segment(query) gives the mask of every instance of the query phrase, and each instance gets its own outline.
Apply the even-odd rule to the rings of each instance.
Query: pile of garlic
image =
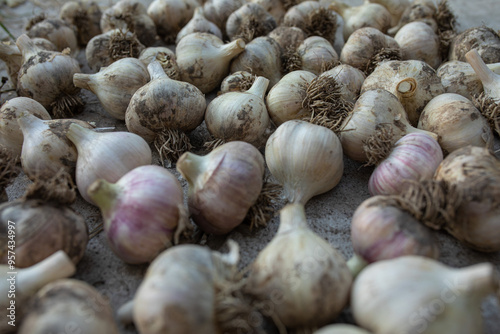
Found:
[[[65,2],[55,17],[34,17],[14,41],[0,43],[0,59],[6,63],[10,84],[17,93],[0,107],[0,198],[0,264],[19,268],[19,290],[24,304],[17,315],[20,333],[44,333],[47,329],[68,330],[68,324],[81,332],[116,333],[124,326],[114,319],[113,313],[124,322],[133,322],[138,333],[284,333],[289,332],[342,333],[482,333],[483,321],[479,306],[488,295],[500,295],[498,268],[485,257],[475,257],[474,263],[441,263],[440,229],[455,237],[446,241],[484,252],[499,252],[500,159],[493,151],[500,132],[500,35],[485,26],[458,32],[446,1],[416,0],[367,0],[356,6],[340,0],[299,1],[267,0],[152,0],[120,0],[110,4],[79,0]],[[129,302],[118,308],[125,298],[108,300],[102,295],[113,287],[92,288],[83,274],[70,278],[95,243],[102,241],[122,269],[136,273],[138,290],[128,293]],[[323,240],[314,211],[321,204],[325,213],[336,209],[352,176],[367,175],[363,203],[349,203],[345,219],[352,224],[345,244],[355,252],[348,260],[338,237]],[[20,199],[7,198],[6,186],[22,179],[31,186]],[[332,325],[347,309],[354,315],[351,325]],[[4,310],[12,303],[3,278],[0,300]],[[88,210],[100,211],[101,229],[89,222]],[[227,252],[219,252],[222,238],[237,238],[241,246],[229,239]],[[260,242],[270,240],[248,255],[248,242]],[[96,104],[99,110],[97,122],[89,122]],[[1,322],[0,331],[8,333],[13,329]],[[327,213],[319,224],[332,225]],[[8,267],[0,267],[4,279]],[[422,317],[422,309],[433,316]]]

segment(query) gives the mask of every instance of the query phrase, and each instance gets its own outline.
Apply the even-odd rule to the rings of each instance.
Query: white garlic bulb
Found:
[[[264,100],[265,95],[269,80],[263,77],[257,77],[251,87],[247,91],[241,92],[230,92],[221,95],[213,99],[208,105],[205,114],[205,123],[209,132],[216,138],[226,142],[239,140],[247,142],[257,147],[261,146],[266,142],[265,133],[270,124],[270,120]]]
[[[109,182],[115,183],[125,174],[136,167],[152,163],[152,154],[149,145],[139,136],[135,134],[127,132],[108,132],[99,133],[82,127],[76,124],[71,124],[66,135],[75,145],[78,152],[76,170],[76,183],[79,191],[83,198],[90,203],[93,203],[87,193],[87,189],[92,183],[98,179],[103,179]]]
[[[247,3],[247,0],[205,0],[203,4],[204,13],[206,18],[217,25],[225,35],[225,29],[227,20],[231,13],[232,13],[246,3]]]
[[[229,72],[230,61],[245,50],[245,42],[241,39],[237,39],[225,45],[222,40],[213,34],[205,33],[193,33],[182,38],[176,47],[176,55],[177,63],[181,72],[181,77],[183,81],[193,84],[204,93],[208,93],[218,87],[224,78]]]
[[[249,90],[255,80],[256,76],[249,73],[245,71],[237,71],[225,77],[221,84],[220,90],[218,94],[221,94],[233,91],[244,91]]]
[[[417,333],[436,334],[441,333],[478,334],[483,332],[482,325],[481,302],[487,295],[496,293],[499,287],[498,280],[498,274],[491,263],[482,263],[462,268],[452,268],[430,258],[419,256],[405,256],[377,262],[371,264],[362,271],[353,284],[351,296],[351,306],[355,320],[359,325],[375,333]]]
[[[203,12],[203,7],[200,6],[195,8],[193,16],[189,22],[185,25],[182,28],[177,34],[175,44],[178,44],[181,39],[185,36],[191,33],[196,32],[201,32],[210,33],[217,36],[221,39],[223,38],[221,31],[216,24],[206,19]]]
[[[286,12],[285,6],[282,0],[249,0],[253,3],[256,3],[262,6],[268,12],[273,16],[275,20],[278,25],[280,24]]]
[[[441,146],[446,153],[450,153],[459,148],[470,145],[492,149],[493,145],[493,134],[486,119],[481,114],[471,101],[460,95],[452,93],[445,93],[437,96],[430,101],[423,110],[418,123],[418,128],[433,132],[439,136],[438,141]]]
[[[95,94],[101,103],[105,111],[115,118],[121,120],[125,120],[125,113],[131,98],[137,89],[145,85],[149,80],[149,74],[146,67],[143,62],[135,58],[123,58],[113,63],[106,67],[102,67],[98,73],[90,74],[76,73],[73,77],[73,84],[77,87],[89,90]]]
[[[435,19],[435,16],[437,12],[437,8],[434,0],[413,0],[410,6],[406,7],[405,11],[403,12],[397,25],[392,26],[388,31],[388,35],[394,36],[399,30],[401,28],[408,23],[416,21],[421,21],[427,24],[433,28],[433,30],[437,32],[438,28],[438,25]]]
[[[410,7],[411,1],[409,0],[368,0],[372,3],[377,3],[384,6],[388,11],[391,15],[391,27],[396,26],[398,23],[403,14],[408,7]]]
[[[153,0],[147,8],[147,15],[152,19],[158,30],[158,35],[164,39],[169,44],[174,42],[176,37],[179,32],[192,18],[196,7],[200,6],[199,0]]]
[[[473,49],[475,49],[486,64],[500,62],[500,37],[496,31],[489,27],[485,26],[476,26],[468,29],[462,32],[453,39],[450,47],[449,56],[449,60],[453,60],[466,61],[466,54]]]
[[[316,36],[312,36],[305,39],[298,47],[296,51],[292,56],[287,63],[288,66],[287,71],[302,70],[309,71],[317,75],[324,71],[329,69],[338,62],[339,58],[335,50],[329,41],[322,37]]]
[[[301,29],[297,27],[280,25],[271,31],[268,36],[275,40],[285,52],[287,49],[296,50],[297,48],[307,37],[306,33]]]
[[[432,68],[437,69],[441,62],[440,43],[440,39],[439,37],[430,26],[423,22],[419,21],[411,22],[403,26],[394,37],[395,41],[400,45],[402,56],[402,60],[420,60],[429,64]]]
[[[5,102],[0,109],[0,145],[8,149],[15,157],[19,157],[21,153],[23,141],[23,134],[17,122],[17,119],[21,113],[29,113],[41,119],[48,120],[52,118],[44,107],[39,102],[27,97],[17,97]]]
[[[75,26],[77,30],[77,37],[79,45],[86,45],[91,38],[101,33],[100,22],[102,14],[98,4],[94,1],[66,1],[60,10],[59,15],[60,18],[69,24]]]
[[[332,246],[308,227],[304,207],[301,203],[286,205],[280,212],[280,223],[279,228],[275,236],[259,254],[251,266],[250,272],[244,289],[259,301],[271,302],[275,313],[282,324],[289,328],[317,327],[330,323],[340,312],[348,302],[350,288],[353,278],[342,255]]]
[[[282,123],[269,138],[266,144],[265,153],[266,162],[271,173],[284,188],[285,196],[290,203],[300,203],[304,205],[314,196],[324,193],[334,188],[339,182],[343,174],[344,169],[342,146],[339,139],[335,133],[325,127],[298,120],[293,120]]]
[[[160,63],[164,71],[168,76],[170,78],[176,80],[180,80],[180,70],[177,64],[175,53],[174,51],[167,47],[149,47],[140,52],[138,59],[142,61],[145,65],[147,67],[152,60],[155,59]]]
[[[341,94],[344,100],[354,103],[360,94],[361,88],[366,76],[362,71],[350,65],[346,64],[340,64],[329,70],[322,73],[321,76],[328,76],[334,78],[340,87]]]
[[[226,22],[226,33],[230,40],[241,38],[248,42],[257,37],[264,36],[276,28],[277,24],[274,18],[264,7],[257,3],[250,2],[245,4],[238,9],[231,13]]]
[[[354,31],[360,28],[367,27],[371,27],[381,31],[384,35],[391,26],[392,17],[388,10],[383,6],[377,3],[372,3],[368,0],[358,6],[351,6],[345,3],[338,1],[333,1],[328,8],[338,13],[343,17],[344,21],[343,36],[346,41]]]
[[[32,22],[26,27],[27,32],[26,34],[31,38],[35,38],[37,37],[46,39],[53,43],[60,52],[69,47],[71,55],[76,55],[78,51],[78,45],[76,29],[73,25],[69,25],[64,21],[60,19],[44,19],[36,23]]]
[[[359,327],[353,325],[345,324],[332,324],[334,325],[329,325],[321,328],[313,333],[314,334],[369,334],[371,333]]]
[[[434,69],[428,64],[422,61],[416,60],[408,60],[404,61],[386,61],[380,64],[364,81],[361,90],[361,95],[366,91],[376,89],[384,89],[395,95],[403,105],[409,120],[413,127],[417,125],[421,112],[430,100],[444,92],[444,88]]]

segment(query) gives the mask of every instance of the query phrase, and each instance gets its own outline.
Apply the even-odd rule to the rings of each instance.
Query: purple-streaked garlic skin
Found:
[[[370,263],[382,260],[389,259],[406,255],[419,255],[437,259],[439,252],[436,242],[430,230],[408,213],[396,207],[381,203],[384,196],[374,196],[364,201],[356,210],[352,218],[351,227],[351,239],[353,247],[355,253],[362,257],[366,262]]]
[[[89,195],[98,205],[101,209],[104,222],[104,229],[111,248],[123,261],[133,264],[147,263],[153,260],[159,253],[172,244],[175,231],[183,219],[187,219],[187,214],[183,206],[183,193],[182,188],[176,177],[167,170],[159,166],[149,165],[135,168],[113,185],[102,180],[96,181],[89,189]]]
[[[394,147],[389,156],[378,165],[374,170],[369,180],[368,188],[371,195],[398,195],[405,187],[405,181],[418,181],[422,179],[431,179],[435,171],[443,159],[443,153],[439,144],[434,138],[422,133],[411,133],[404,136],[395,143]]]
[[[228,233],[243,221],[249,209],[256,201],[262,188],[265,168],[263,155],[252,145],[241,141],[233,141],[220,146],[204,157],[187,152],[177,161],[177,168],[189,183],[188,204],[193,221],[206,233],[220,235]]]

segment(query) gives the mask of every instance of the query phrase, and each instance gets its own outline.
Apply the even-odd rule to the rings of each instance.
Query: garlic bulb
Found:
[[[223,43],[221,39],[212,34],[206,33],[192,33],[180,40],[176,47],[176,55],[177,63],[181,72],[181,76],[182,80],[192,84],[198,88],[202,93],[207,93],[218,87],[224,78],[229,72],[230,61],[245,50],[245,43],[242,39],[238,39],[226,44]]]
[[[282,49],[286,51],[287,49],[296,50],[297,48],[307,37],[306,33],[301,29],[297,27],[293,27],[285,26],[280,25],[271,31],[268,35],[278,43]]]
[[[176,36],[183,27],[192,19],[195,8],[201,5],[198,0],[154,0],[149,5],[147,9],[147,14],[152,20],[156,26],[159,36],[164,39],[166,43],[170,44],[175,41]]]
[[[67,23],[76,27],[77,31],[77,37],[79,45],[86,45],[91,38],[101,33],[100,22],[102,13],[97,3],[93,1],[66,1],[60,10],[59,17]]]
[[[486,119],[481,114],[471,101],[460,95],[452,93],[445,93],[435,97],[427,104],[423,110],[418,124],[418,128],[433,132],[439,136],[438,142],[446,153],[450,153],[459,148],[470,145],[493,149],[493,134]]]
[[[420,21],[425,23],[432,27],[434,31],[438,32],[438,24],[435,19],[437,8],[434,0],[413,0],[410,7],[409,5],[402,14],[398,24],[396,25],[392,25],[388,32],[389,36],[394,36],[403,26],[411,22]]]
[[[103,33],[117,29],[126,32],[134,33],[139,41],[145,46],[149,46],[155,43],[156,39],[156,23],[149,15],[145,6],[141,1],[135,0],[121,0],[103,12],[100,21],[100,27]]]
[[[405,182],[411,180],[418,181],[422,179],[432,179],[435,171],[443,159],[443,153],[440,145],[437,140],[423,133],[409,133],[397,141],[394,145],[388,157],[378,164],[369,179],[368,188],[371,195],[397,195],[406,187]]]
[[[446,93],[454,93],[459,94],[471,100],[476,96],[483,92],[483,84],[476,74],[472,67],[469,63],[455,60],[451,61],[448,61],[442,64],[437,70],[437,74],[440,79]],[[500,74],[500,61],[499,63],[487,64],[486,66],[491,70],[497,74]]]
[[[89,90],[96,95],[105,110],[112,116],[117,119],[124,120],[127,107],[133,94],[141,87],[148,83],[149,79],[149,74],[146,66],[142,61],[135,58],[122,58],[106,67],[102,67],[98,73],[90,74],[76,73],[73,77],[73,84],[77,87]]]
[[[282,123],[266,142],[265,155],[267,165],[271,173],[284,188],[285,196],[290,203],[299,203],[305,205],[313,197],[333,189],[339,182],[343,174],[344,164],[341,144],[336,134],[332,131],[324,127],[297,120],[293,120]]]
[[[4,231],[11,229],[9,221],[15,222],[16,239],[15,248],[15,265],[19,268],[29,267],[42,261],[58,251],[64,251],[69,257],[73,263],[77,264],[84,255],[88,240],[88,230],[85,220],[82,216],[66,205],[55,202],[47,202],[37,199],[30,199],[26,200],[19,199],[0,204],[0,228]],[[0,263],[8,263],[10,249],[6,232],[0,235],[1,244],[0,249]],[[51,191],[55,191],[52,187]]]
[[[66,134],[70,125],[74,123],[79,125],[88,129],[93,128],[89,123],[75,119],[42,120],[31,114],[27,113],[21,113],[17,120],[23,134],[23,142],[21,156],[21,163],[24,173],[32,180],[39,179],[48,179],[54,177],[61,169],[74,178],[77,158],[77,152],[72,142],[66,138]]]
[[[365,27],[354,31],[347,40],[340,54],[340,63],[347,64],[359,69],[367,74],[371,73],[377,64],[385,60],[397,60],[401,59],[399,44],[391,37],[372,27]]]
[[[141,334],[183,333],[193,333],[216,334],[221,332],[217,317],[217,307],[222,288],[227,286],[228,281],[234,274],[236,265],[239,259],[239,250],[236,243],[229,243],[230,251],[227,255],[219,253],[199,245],[181,245],[168,249],[160,254],[149,266],[145,276],[138,289],[134,298],[133,313],[134,323]]]
[[[500,75],[493,72],[485,63],[485,62],[477,50],[478,49],[472,49],[471,51],[467,52],[465,56],[468,62],[471,66],[479,79],[482,83],[485,95],[486,95],[495,101],[495,102],[500,103]]]
[[[290,72],[296,70],[306,70],[318,75],[322,72],[329,69],[338,63],[339,58],[331,43],[323,37],[316,36],[312,36],[305,39],[298,47],[295,52],[289,55],[286,63],[287,71]]]
[[[206,19],[203,12],[203,7],[200,6],[195,8],[193,16],[189,22],[185,25],[182,28],[177,34],[175,44],[178,44],[181,39],[185,36],[191,33],[198,32],[210,33],[218,37],[222,40],[223,36],[221,31],[216,24]]]
[[[151,79],[149,83],[138,89],[132,97],[125,115],[126,128],[131,132],[137,134],[149,142],[154,141],[163,162],[164,154],[168,160],[176,160],[181,154],[190,149],[189,139],[185,133],[193,130],[202,123],[206,107],[206,102],[204,94],[192,84],[171,79],[166,75],[158,61],[153,61],[147,66]]]
[[[77,113],[84,103],[81,100],[77,95],[80,89],[74,86],[72,82],[72,78],[75,73],[80,73],[80,67],[78,61],[63,53],[47,51],[38,48],[28,36],[24,34],[18,37],[16,43],[22,53],[23,63],[18,76],[17,93],[20,96],[29,97],[41,103],[54,117],[59,118]]]
[[[313,334],[369,334],[371,333],[359,327],[353,325],[347,324],[332,324],[334,325],[329,325],[321,328],[318,330],[313,332]]]
[[[76,182],[79,192],[84,199],[90,203],[94,203],[87,194],[88,187],[97,179],[103,179],[109,182],[116,182],[124,175],[131,170],[139,166],[152,164],[152,154],[148,144],[139,136],[135,134],[127,132],[115,132],[99,133],[82,127],[76,124],[71,124],[66,135],[75,145],[78,152],[76,170]]]
[[[249,73],[245,71],[237,71],[225,77],[221,84],[219,94],[235,91],[241,92],[250,89],[256,78],[256,76]]]
[[[352,33],[359,28],[368,27],[374,28],[385,34],[391,26],[392,17],[388,10],[383,6],[377,3],[372,3],[367,0],[361,5],[357,6],[351,6],[342,2],[334,0],[329,6],[329,9],[338,13],[343,17],[344,21],[343,36],[346,41]]]
[[[226,33],[230,40],[241,38],[246,42],[249,42],[255,38],[266,35],[277,27],[276,19],[261,5],[253,2],[250,2],[245,4],[230,14],[226,22]]]
[[[364,269],[354,282],[351,295],[351,307],[356,322],[361,326],[375,333],[423,333],[430,334],[447,332],[460,334],[483,333],[482,327],[481,302],[487,295],[496,293],[498,289],[498,274],[491,263],[482,263],[457,269],[449,267],[435,260],[419,256],[406,256],[377,262]]]
[[[466,53],[473,49],[476,49],[483,60],[486,64],[500,62],[500,36],[492,29],[486,26],[480,26],[476,27],[473,27],[466,30],[461,33],[454,38],[450,47],[449,60],[453,60],[466,61]]]
[[[39,102],[27,97],[17,97],[5,102],[0,109],[0,145],[8,149],[16,158],[20,157],[23,143],[23,133],[17,122],[17,119],[21,113],[29,113],[41,119],[47,120],[51,118],[47,111]]]
[[[119,29],[115,29],[93,37],[88,43],[85,50],[85,54],[87,62],[92,71],[97,72],[101,67],[105,67],[120,59],[130,57],[137,58],[146,47],[137,39],[136,35],[128,31],[123,31]]]
[[[499,205],[500,161],[491,151],[483,147],[468,146],[456,150],[448,155],[436,170],[435,179],[439,182],[443,182],[457,194],[453,199],[452,194],[448,195],[450,204],[457,210],[445,223],[442,227],[456,238],[471,248],[485,252],[495,252],[500,250],[500,239],[498,226],[500,213]]]
[[[334,78],[339,85],[341,94],[343,99],[349,102],[354,103],[358,97],[360,93],[362,85],[366,77],[364,73],[360,70],[350,65],[346,64],[340,64],[327,71],[323,72],[320,76],[328,76]]]
[[[386,157],[395,142],[406,134],[413,132],[419,132],[426,133],[436,139],[438,136],[428,131],[415,128],[410,125],[403,106],[395,95],[383,89],[369,90],[361,94],[355,104],[351,115],[343,123],[339,137],[342,143],[343,150],[346,155],[353,160],[370,164],[377,164],[381,158]]]
[[[61,279],[47,285],[37,292],[27,310],[24,318],[18,332],[20,334],[38,334],[47,333],[52,331],[59,333],[66,331],[70,328],[79,330],[83,333],[101,333],[118,334],[118,329],[113,318],[113,311],[107,299],[88,283],[74,279]]]
[[[248,1],[244,0],[205,0],[203,4],[204,13],[206,18],[210,21],[216,24],[221,30],[224,36],[227,19],[232,13],[242,6]]]
[[[3,333],[9,333],[16,328],[15,323],[20,323],[23,317],[30,298],[40,289],[49,283],[67,277],[72,276],[76,270],[75,266],[68,257],[64,251],[58,251],[39,263],[30,267],[22,269],[15,269],[16,274],[11,276],[14,270],[5,265],[0,265],[0,306],[2,310],[1,314],[4,315],[4,320],[0,324],[0,331]]]
[[[247,91],[241,92],[230,92],[219,96],[213,99],[208,105],[205,114],[205,123],[210,134],[216,138],[225,142],[234,141],[245,141],[257,147],[261,146],[266,142],[265,133],[270,125],[270,120],[264,100],[265,95],[269,80],[263,77],[257,77],[251,87]]]
[[[294,119],[300,119],[310,114],[307,107],[302,104],[307,95],[307,87],[316,77],[316,75],[308,71],[299,70],[297,71],[293,71],[287,74],[272,87],[266,97],[266,103],[270,117],[276,126],[279,126],[285,122]]]
[[[160,63],[164,71],[168,76],[170,78],[176,80],[180,80],[180,71],[176,59],[175,52],[167,47],[148,47],[141,52],[138,58],[144,63],[147,67],[152,60],[155,59]]]
[[[351,240],[354,252],[353,257],[347,262],[353,275],[358,275],[369,263],[410,255],[417,255],[437,259],[439,255],[439,247],[431,229],[422,224],[409,213],[399,207],[393,198],[385,196],[372,196],[364,201],[356,208],[351,221]]]
[[[242,223],[249,209],[256,201],[262,189],[264,172],[264,159],[259,151],[253,146],[245,142],[237,141],[232,141],[218,147],[205,156],[200,156],[187,152],[180,157],[176,165],[177,169],[187,181],[189,186],[188,195],[189,210],[193,220],[204,232],[219,235],[228,233],[237,226]]]
[[[252,264],[248,278],[244,288],[246,292],[252,295],[258,300],[272,303],[273,310],[281,323],[288,328],[298,328],[322,326],[333,321],[348,302],[350,287],[352,283],[352,277],[342,255],[333,247],[321,237],[313,232],[308,226],[303,205],[297,203],[285,206],[280,212],[280,223],[278,231],[271,241],[261,250]]]
[[[59,52],[69,47],[72,55],[76,55],[78,51],[78,42],[76,32],[76,28],[72,25],[67,24],[66,22],[60,19],[44,19],[38,22],[35,21],[30,23],[26,28],[27,36],[31,38],[45,38],[54,44]]]
[[[285,5],[281,0],[249,0],[253,3],[256,3],[262,6],[268,12],[273,16],[277,24],[279,25],[283,19],[284,16],[286,12]]]
[[[412,126],[416,126],[418,122],[421,112],[430,100],[439,95],[444,93],[444,88],[434,69],[428,64],[422,61],[416,60],[407,60],[405,61],[387,61],[380,64],[364,81],[361,90],[361,94],[369,90],[378,89],[384,89],[397,96],[404,108]]]
[[[430,26],[423,22],[419,21],[411,22],[403,26],[396,34],[394,38],[400,46],[402,55],[402,60],[420,60],[425,62],[436,70],[441,63],[440,44],[440,40],[438,36]]]
[[[304,31],[308,37],[311,36],[319,36],[325,38],[333,45],[336,43],[339,17],[341,17],[333,11],[326,8],[317,1],[301,1],[288,9],[284,16],[282,25],[297,27]]]
[[[410,7],[411,1],[409,0],[370,0],[371,3],[376,3],[381,5],[385,7],[391,15],[391,22],[390,27],[393,27],[397,25],[399,21],[406,9]]]
[[[232,73],[245,70],[255,75],[265,77],[270,80],[269,88],[273,87],[282,77],[282,73],[281,50],[279,44],[269,37],[262,36],[254,39],[246,45],[244,50],[240,53],[231,61],[230,68],[230,72]]]
[[[101,210],[104,222],[104,230],[110,246],[117,256],[127,263],[136,264],[151,262],[161,251],[179,241],[179,237],[184,229],[189,227],[188,214],[184,207],[182,187],[174,175],[162,167],[150,165],[135,168],[123,176],[115,183],[108,182],[103,179],[96,180],[87,190],[88,195]]]

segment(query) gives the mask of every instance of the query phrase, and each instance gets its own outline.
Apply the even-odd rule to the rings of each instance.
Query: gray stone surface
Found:
[[[347,260],[352,254],[350,239],[350,220],[356,207],[369,196],[367,182],[373,169],[361,166],[345,157],[345,172],[337,187],[325,194],[313,198],[306,206],[306,214],[312,229],[341,251]],[[147,265],[134,266],[125,264],[114,255],[108,246],[103,232],[89,242],[85,256],[79,264],[75,277],[91,284],[109,299],[115,311],[123,304],[132,298],[147,268]],[[450,0],[449,3],[457,15],[460,29],[483,24],[500,30],[500,9],[498,0],[482,0],[478,1]],[[500,253],[486,254],[470,250],[445,233],[436,232],[441,251],[440,260],[444,263],[457,268],[481,262],[488,261],[500,269]],[[252,231],[243,226],[230,233],[227,237],[237,241],[241,248],[241,268],[249,265],[259,252],[275,234],[279,222],[276,215],[265,228]],[[22,29],[30,17],[41,12],[55,13],[64,1],[31,1],[12,9],[0,4],[0,20],[17,36],[22,33]],[[86,102],[85,112],[77,118],[95,122],[99,126],[115,126],[119,130],[125,130],[124,123],[113,119],[105,114],[95,96],[86,90],[82,94]],[[491,297],[483,305],[483,312],[485,320],[485,333],[492,334],[500,332],[500,309],[497,301]],[[101,220],[99,210],[79,197],[73,208],[84,216],[91,231]],[[30,182],[25,175],[20,175],[8,189],[9,200],[20,197]],[[226,237],[209,237],[205,243],[213,249],[225,251]],[[134,326],[120,326],[120,332],[128,334],[136,333]],[[176,175],[186,192],[187,185],[174,168],[168,169]],[[116,1],[103,1],[99,2],[104,9]],[[12,93],[3,93],[0,101],[13,97]],[[0,63],[0,75],[5,75],[5,66]],[[199,137],[207,134],[201,129],[194,135]],[[84,64],[85,58],[82,50],[78,59]],[[0,28],[0,39],[6,38],[4,32]],[[497,137],[495,150],[499,151],[500,145]],[[340,318],[348,320],[350,315],[346,313]],[[276,209],[284,205],[284,200],[277,204]],[[159,165],[159,158],[155,156],[154,163]],[[89,73],[88,67],[84,65],[82,70]]]

